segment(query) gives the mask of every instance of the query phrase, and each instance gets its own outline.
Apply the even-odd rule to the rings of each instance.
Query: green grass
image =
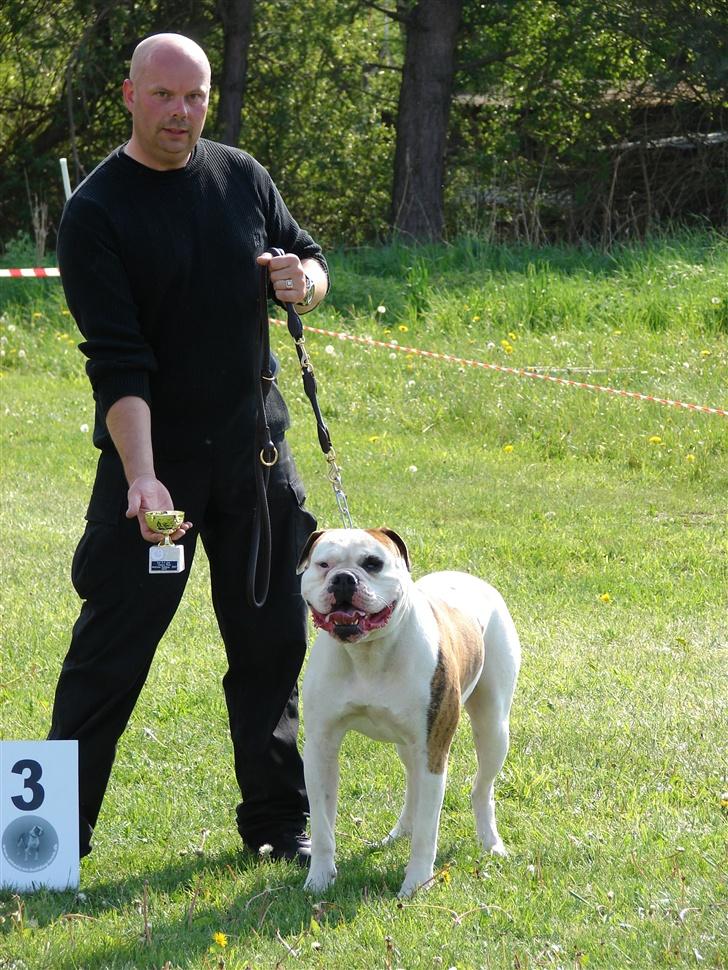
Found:
[[[466,723],[456,735],[441,827],[437,884],[407,903],[396,900],[408,847],[374,848],[397,816],[404,784],[393,748],[349,734],[342,753],[338,883],[320,900],[303,894],[301,874],[281,864],[261,864],[241,852],[234,827],[236,796],[221,686],[224,659],[207,591],[207,566],[201,554],[120,748],[91,855],[82,865],[82,894],[0,895],[1,970],[325,968],[725,967],[727,936],[725,746],[728,631],[728,420],[310,335],[308,342],[354,519],[361,526],[389,524],[407,538],[417,575],[448,566],[477,572],[502,590],[519,628],[525,656],[512,718],[512,747],[497,790],[499,826],[511,854],[505,862],[479,856],[467,799],[475,765]],[[469,240],[452,247],[372,249],[334,255],[332,300],[309,320],[312,324],[518,368],[537,365],[564,376],[728,409],[728,242],[694,234],[616,251],[494,249]],[[91,397],[57,283],[4,281],[0,291],[2,359],[2,655],[0,737],[44,737],[55,683],[78,604],[67,576],[94,472]],[[324,526],[339,522],[287,333],[272,330],[295,423],[291,436],[315,512]]]

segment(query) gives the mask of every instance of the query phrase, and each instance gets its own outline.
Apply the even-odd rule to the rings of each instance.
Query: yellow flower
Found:
[[[517,334],[513,332],[509,332],[507,336],[511,339],[509,340],[515,341],[517,338]]]
[[[514,445],[512,444],[507,444],[503,447],[503,451],[506,453],[511,453],[514,449]]]
[[[381,436],[375,435],[368,437],[368,441],[371,443],[375,443],[379,441]]]
[[[662,444],[662,438],[658,435],[652,435],[648,440],[650,444],[655,445]]]
[[[472,317],[472,322],[476,323],[480,321],[481,317],[478,315],[476,315]]]
[[[509,354],[513,352],[513,348],[507,339],[500,340],[500,344],[505,353]]]
[[[608,603],[611,602],[611,597],[609,593],[605,592],[606,593],[602,593],[599,597],[600,601],[604,603]]]
[[[691,462],[691,463],[696,461],[696,456],[691,453],[686,456],[686,461]]]
[[[398,328],[399,332],[403,333],[408,332],[408,326],[403,324],[400,324]]]
[[[225,933],[217,931],[213,936],[214,942],[221,947],[226,947],[228,943],[228,939]]]
[[[702,357],[706,357],[711,356],[711,351],[706,349],[705,349],[701,351],[701,355]]]
[[[43,315],[42,313],[38,312],[34,312],[32,315],[34,319],[38,319],[42,317]]]

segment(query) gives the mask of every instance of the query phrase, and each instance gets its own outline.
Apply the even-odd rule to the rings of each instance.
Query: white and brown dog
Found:
[[[449,750],[463,704],[469,715],[479,764],[471,797],[479,840],[486,852],[506,854],[495,821],[494,781],[504,762],[509,744],[509,714],[520,662],[520,645],[513,622],[500,593],[478,578],[459,572],[437,572],[412,583],[408,551],[402,539],[392,530],[335,529],[312,534],[300,558],[301,588],[319,630],[304,677],[303,694],[306,736],[304,752],[305,778],[310,801],[312,852],[306,889],[319,892],[335,879],[335,828],[338,782],[338,754],[345,732],[355,729],[372,738],[395,743],[406,770],[406,796],[400,817],[384,842],[406,835],[411,836],[411,854],[399,896],[407,896],[432,879]]]

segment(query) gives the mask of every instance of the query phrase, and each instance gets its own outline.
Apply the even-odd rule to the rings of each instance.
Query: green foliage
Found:
[[[728,148],[720,143],[677,149],[633,148],[665,136],[726,131],[728,70],[723,40],[728,22],[726,4],[705,4],[696,0],[631,0],[618,4],[589,0],[499,0],[464,4],[447,153],[445,194],[448,237],[474,234],[537,245],[547,240],[585,240],[605,246],[698,216],[717,226],[725,222]],[[385,13],[385,6],[358,0],[256,0],[240,142],[270,169],[297,218],[326,243],[356,245],[388,236],[397,109],[404,45],[403,26]],[[155,31],[187,32],[207,48],[216,81],[222,70],[223,30],[215,0],[159,0],[105,4],[88,0],[6,0],[0,14],[0,241],[32,228],[29,206],[35,200],[48,206],[52,246],[63,203],[58,157],[68,156],[74,185],[128,135],[129,121],[118,90],[136,41]],[[216,100],[213,96],[207,132],[215,134]],[[414,11],[415,4],[392,5],[392,12]]]

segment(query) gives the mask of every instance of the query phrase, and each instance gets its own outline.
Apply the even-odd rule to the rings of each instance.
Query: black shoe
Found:
[[[270,851],[264,853],[267,858],[276,861],[280,860],[297,862],[302,867],[309,867],[311,857],[311,841],[305,831],[282,834],[270,842]]]

